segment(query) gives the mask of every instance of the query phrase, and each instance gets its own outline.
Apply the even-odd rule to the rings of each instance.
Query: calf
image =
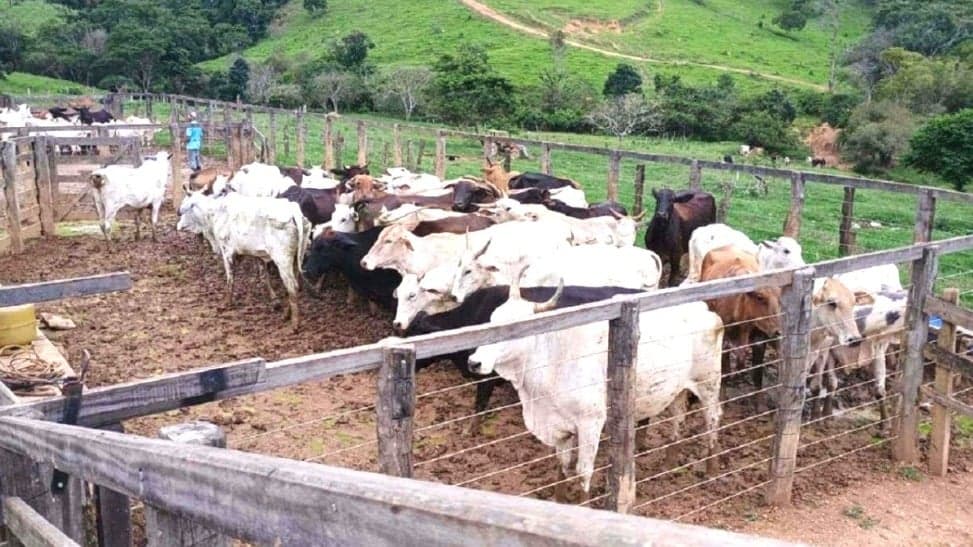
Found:
[[[812,403],[812,415],[820,415],[827,404],[825,394],[834,392],[837,388],[837,379],[835,375],[828,373],[827,362],[831,349],[836,346],[856,347],[863,341],[855,319],[854,309],[856,302],[856,295],[835,277],[816,279],[812,300],[809,366],[807,376],[809,380]],[[827,380],[827,387],[823,384]]]
[[[103,167],[92,172],[89,179],[99,220],[99,225],[107,242],[111,243],[111,230],[115,217],[122,208],[129,207],[135,210],[136,239],[140,239],[140,221],[141,209],[151,208],[151,222],[152,240],[157,241],[156,230],[159,213],[164,197],[169,175],[169,152],[157,152],[155,159],[144,161],[139,168],[125,165],[114,165]]]
[[[686,254],[691,237],[696,228],[714,223],[716,215],[715,200],[711,194],[692,190],[677,192],[667,189],[659,190],[653,189],[652,193],[656,201],[655,212],[645,234],[645,247],[657,253],[670,268],[667,286],[674,286],[678,278],[682,256]]]
[[[373,270],[362,269],[360,261],[373,247],[383,228],[373,228],[359,233],[342,233],[331,230],[326,230],[315,238],[311,245],[302,269],[303,276],[312,285],[317,284],[328,271],[338,271],[346,278],[352,290],[366,298],[370,302],[376,303],[386,308],[394,308],[395,302],[393,295],[395,289],[402,281],[400,274],[393,270],[380,268]]]

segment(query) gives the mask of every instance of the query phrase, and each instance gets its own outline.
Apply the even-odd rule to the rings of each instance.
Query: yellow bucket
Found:
[[[11,345],[29,345],[37,336],[37,322],[34,304],[25,304],[24,305],[0,308],[0,347]]]

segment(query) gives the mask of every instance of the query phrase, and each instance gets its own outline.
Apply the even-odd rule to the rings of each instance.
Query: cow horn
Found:
[[[492,242],[492,238],[487,240],[486,244],[473,256],[474,260],[477,259],[483,255],[487,251],[490,246]],[[468,238],[468,233],[467,236]]]
[[[608,209],[611,214],[616,220],[620,220],[625,217],[625,216],[613,209],[610,208]]]
[[[644,210],[637,215],[631,218],[636,222],[641,222],[645,217],[647,212],[648,211]]]
[[[524,264],[517,274],[512,280],[509,289],[509,293],[508,300],[517,300],[522,299],[520,288],[520,281],[526,271],[530,266],[530,264]]]
[[[541,313],[555,309],[564,289],[564,282],[563,277],[561,277],[556,290],[550,299],[542,303],[538,303],[534,304],[534,313]]]

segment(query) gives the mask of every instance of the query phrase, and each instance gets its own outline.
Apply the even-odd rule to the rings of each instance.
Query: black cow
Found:
[[[325,189],[305,188],[298,186],[292,186],[277,196],[298,204],[304,216],[314,225],[330,221],[334,212],[338,193],[337,188]]]
[[[337,176],[341,182],[343,184],[352,178],[359,175],[371,175],[367,163],[361,166],[357,165],[348,165],[338,168],[331,169],[331,174]]]
[[[468,295],[457,308],[444,312],[430,315],[423,312],[418,313],[404,333],[407,337],[488,323],[493,312],[509,299],[509,286],[502,285],[479,289]],[[616,295],[636,293],[640,290],[617,287],[594,287],[566,286],[556,305],[558,309],[609,299]],[[479,379],[484,377],[469,370],[468,359],[474,350],[466,350],[416,361],[416,369],[423,368],[441,360],[451,360],[465,378]],[[486,410],[494,388],[505,381],[494,373],[487,377],[490,381],[484,381],[477,384],[475,412],[480,413]],[[536,302],[544,302],[552,297],[556,289],[552,287],[521,287],[521,294],[525,299]]]
[[[366,270],[361,267],[360,262],[369,251],[384,227],[378,227],[356,233],[344,233],[327,230],[316,238],[312,243],[302,267],[302,274],[312,287],[321,277],[330,271],[338,271],[345,277],[353,290],[367,299],[389,309],[394,309],[396,304],[393,292],[401,282],[401,276],[397,271],[386,269]]]
[[[723,162],[725,163],[732,164],[734,163],[732,155],[727,154],[723,156]]]
[[[552,199],[542,203],[549,209],[574,218],[585,219],[603,216],[616,216],[615,213],[625,216],[628,214],[626,208],[620,203],[613,201],[607,201],[598,203],[585,208],[581,208],[570,206],[556,199]]]
[[[489,183],[465,179],[461,179],[452,185],[452,207],[453,211],[469,213],[477,210],[476,204],[492,203],[503,196],[501,191],[495,186]]]
[[[99,110],[92,113],[88,107],[79,107],[78,111],[81,123],[85,125],[91,125],[94,123],[102,123],[100,124],[108,123],[115,120],[114,116],[109,112],[105,110]]]
[[[698,227],[714,223],[716,214],[715,199],[710,193],[689,190],[677,192],[669,189],[657,190],[653,188],[652,193],[656,200],[655,212],[645,234],[645,247],[659,255],[663,263],[669,263],[670,269],[667,286],[674,286],[679,273],[681,257],[688,252],[688,245],[693,231]]]
[[[826,167],[827,163],[825,158],[815,157],[811,159],[811,163],[812,167]]]
[[[56,106],[49,109],[48,111],[51,115],[52,119],[56,119],[60,118],[70,122],[74,120],[71,119],[79,114],[78,113],[70,109],[63,107]]]
[[[534,188],[528,188],[526,189],[510,192],[509,197],[523,204],[543,204],[550,200],[550,191],[546,189]]]
[[[537,188],[550,190],[567,187],[581,188],[575,181],[541,173],[528,172],[515,175],[508,180],[508,188],[512,190],[530,188]]]

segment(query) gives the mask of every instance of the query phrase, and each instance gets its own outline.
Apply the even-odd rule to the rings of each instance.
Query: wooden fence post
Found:
[[[8,141],[2,144],[2,169],[6,207],[7,230],[9,234],[11,243],[11,251],[14,255],[24,252],[24,245],[22,236],[19,198],[17,194],[16,173],[16,142]]]
[[[441,179],[445,179],[446,165],[446,137],[443,130],[437,130],[436,135],[436,143],[434,167],[434,172],[435,176]]]
[[[856,235],[853,226],[855,191],[855,187],[846,186],[844,189],[844,195],[841,212],[842,216],[839,231],[839,256],[848,256],[855,253]]]
[[[333,124],[334,116],[330,113],[325,115],[324,140],[324,167],[327,171],[335,168],[335,152],[334,141]]]
[[[782,288],[781,309],[784,314],[782,339],[780,343],[781,361],[779,372],[780,386],[777,391],[777,411],[775,421],[775,430],[769,476],[771,481],[765,495],[768,504],[780,506],[790,504],[800,438],[801,420],[805,397],[805,380],[809,355],[814,268],[805,268],[794,272],[792,283]]]
[[[131,525],[130,502],[129,497],[99,485],[94,485],[94,503],[97,509],[97,531],[98,545],[102,547],[130,547],[132,529]],[[105,430],[124,433],[124,429],[120,423],[100,428]]]
[[[215,123],[214,114],[213,101],[209,100],[206,103],[206,134],[211,136],[214,129]]]
[[[693,159],[690,167],[689,176],[689,186],[691,190],[697,191],[701,191],[701,168],[697,159]]]
[[[639,327],[639,307],[637,301],[622,302],[620,317],[610,321],[607,372],[608,414],[605,426],[609,439],[611,468],[607,474],[608,496],[605,508],[627,514],[634,503],[636,493],[635,476],[635,373],[638,357],[640,332]]]
[[[33,150],[35,179],[42,231],[44,235],[51,236],[55,234],[55,206],[52,188],[53,181],[48,158],[48,150],[49,142],[47,137],[40,136],[33,139]]]
[[[233,141],[231,123],[231,115],[227,104],[223,102],[223,122],[224,140],[227,162],[231,169],[234,171],[232,153]]]
[[[392,346],[385,349],[383,362],[378,374],[378,382],[376,411],[377,419],[378,457],[380,472],[401,477],[411,477],[413,473],[413,417],[416,399],[415,388],[415,351],[413,346]]]
[[[917,407],[919,387],[923,378],[924,362],[922,349],[927,340],[928,324],[928,316],[924,310],[926,296],[932,292],[938,267],[938,247],[932,246],[923,249],[922,257],[912,263],[909,296],[906,312],[903,347],[905,352],[905,358],[902,363],[901,393],[897,437],[893,446],[893,457],[900,462],[913,463],[919,460],[918,439],[918,416]]]
[[[919,193],[918,198],[914,236],[914,243],[925,243],[931,241],[933,228],[936,201],[935,196],[932,190],[925,190]]]
[[[934,403],[932,407],[932,429],[929,439],[929,468],[932,475],[941,477],[947,475],[951,432],[951,411],[942,405]],[[937,394],[947,399],[952,396],[953,386],[956,375],[950,368],[943,366],[937,362],[935,370],[935,382],[934,387]],[[956,325],[944,319],[937,338],[937,345],[950,353],[956,353]],[[946,288],[943,293],[943,300],[955,304],[959,304],[959,290],[955,288]]]
[[[201,526],[191,521],[162,510],[145,505],[145,531],[148,547],[172,547],[179,546],[192,547],[201,546],[228,547],[232,544],[230,538]],[[202,445],[223,448],[227,447],[225,434],[219,426],[206,422],[189,422],[161,428],[158,437],[181,444]]]
[[[552,175],[551,151],[551,147],[549,143],[545,142],[541,146],[541,162],[540,166],[541,172],[548,175]]]
[[[638,164],[636,167],[634,183],[634,194],[632,216],[638,216],[643,211],[644,205],[644,194],[645,172],[645,164]]]
[[[393,126],[393,165],[399,167],[403,166],[403,158],[401,142],[400,124],[396,123]]]
[[[783,235],[797,239],[800,233],[802,214],[805,198],[805,183],[803,174],[799,172],[793,172],[791,175],[791,203],[789,212],[784,224]]]
[[[304,128],[305,120],[305,115],[302,107],[295,113],[296,137],[296,162],[298,167],[305,167],[305,132]]]
[[[172,201],[174,209],[178,210],[183,199],[182,174],[182,170],[184,162],[180,128],[178,124],[170,124],[171,154],[170,162],[172,174]],[[235,172],[236,167],[233,167],[231,162],[231,166]]]
[[[618,201],[618,187],[620,168],[621,156],[621,152],[616,150],[611,151],[606,189],[607,199],[609,200]]]
[[[415,170],[421,169],[422,160],[424,152],[425,144],[426,141],[424,139],[420,139],[418,143],[415,164]]]
[[[277,161],[277,126],[276,111],[272,109],[269,112],[269,129],[267,138],[268,140],[268,155],[267,162],[270,164],[275,165]]]
[[[412,143],[411,139],[406,141],[406,161],[405,166],[410,170],[416,170],[415,165],[413,161],[413,150]]]
[[[483,155],[484,159],[492,161],[493,151],[493,139],[490,137],[483,137]]]
[[[357,139],[358,143],[357,160],[357,165],[362,166],[366,165],[368,162],[368,147],[366,123],[362,120],[357,121]]]

